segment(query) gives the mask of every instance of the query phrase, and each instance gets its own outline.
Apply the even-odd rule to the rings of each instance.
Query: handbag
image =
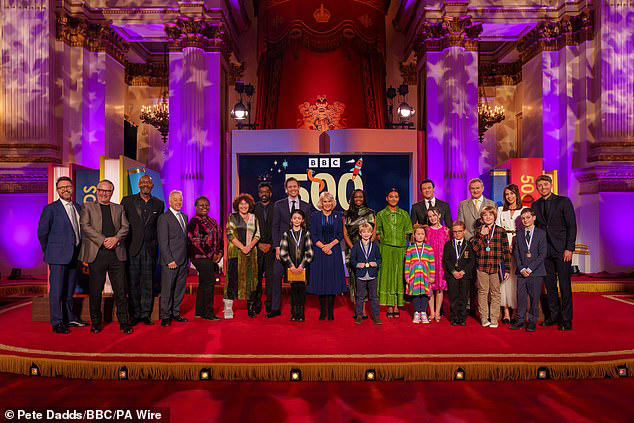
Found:
[[[306,282],[306,269],[302,269],[299,273],[292,272],[290,268],[287,271],[287,278],[288,282]]]

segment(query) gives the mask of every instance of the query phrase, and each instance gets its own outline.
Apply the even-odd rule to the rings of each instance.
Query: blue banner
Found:
[[[143,168],[134,168],[128,169],[129,183],[130,189],[132,194],[136,194],[139,193],[139,189],[138,185],[139,181],[142,176],[147,175],[151,177],[154,184],[154,187],[152,191],[152,195],[160,200],[164,201],[164,191],[159,173],[153,170],[142,167]]]
[[[243,154],[238,156],[239,191],[251,194],[257,200],[257,186],[261,181],[271,182],[274,201],[285,197],[284,182],[291,175],[300,182],[300,198],[316,207],[320,192],[327,190],[336,198],[338,210],[347,210],[349,197],[355,188],[365,189],[367,205],[377,212],[387,206],[386,195],[393,186],[400,192],[400,207],[409,211],[410,205],[411,154],[372,153],[368,154]]]
[[[82,204],[97,201],[97,195],[96,188],[99,181],[100,171],[92,169],[77,169],[75,173],[75,187],[76,197],[75,199],[77,203]]]

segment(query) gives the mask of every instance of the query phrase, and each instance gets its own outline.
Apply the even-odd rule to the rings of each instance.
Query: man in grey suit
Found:
[[[547,255],[547,240],[545,231],[535,226],[536,214],[532,208],[524,208],[521,213],[521,218],[524,230],[516,234],[516,243],[513,250],[517,265],[517,298],[518,308],[515,321],[508,329],[517,330],[525,327],[527,332],[535,332],[538,316],[538,308],[542,285],[542,278],[547,275],[544,263]],[[530,308],[528,314],[528,323],[525,323],[527,304],[527,297],[530,298]]]
[[[113,291],[120,329],[124,334],[132,334],[133,330],[129,323],[128,304],[124,271],[124,265],[126,258],[126,250],[123,242],[128,234],[129,226],[124,210],[121,205],[110,202],[114,189],[113,183],[108,180],[101,180],[97,186],[97,203],[85,203],[80,213],[80,224],[82,235],[82,243],[79,255],[79,261],[87,262],[89,267],[90,313],[92,323],[91,333],[99,333],[102,329],[102,313],[101,309],[102,295],[107,271]]]
[[[469,190],[471,194],[471,198],[463,200],[459,205],[458,220],[465,223],[465,232],[464,237],[468,242],[474,235],[474,234],[481,224],[480,217],[481,211],[487,206],[497,207],[496,203],[489,199],[483,197],[484,186],[483,181],[477,177],[469,181]],[[471,316],[475,317],[475,313],[477,301],[477,288],[475,285],[475,277],[469,283],[469,297],[468,306]]]
[[[161,271],[160,317],[162,326],[170,326],[172,321],[181,322],[189,321],[180,315],[180,308],[186,289],[186,280],[188,269],[187,246],[187,229],[188,218],[181,210],[183,203],[182,191],[173,190],[169,195],[169,209],[158,218],[158,240],[160,249]]]
[[[470,240],[474,235],[476,226],[476,223],[480,217],[480,213],[484,207],[489,206],[497,208],[497,204],[491,200],[484,197],[483,194],[484,188],[483,181],[478,178],[474,178],[469,183],[469,190],[471,194],[471,198],[464,200],[460,203],[458,214],[458,220],[464,222],[466,226],[465,231],[465,239]]]

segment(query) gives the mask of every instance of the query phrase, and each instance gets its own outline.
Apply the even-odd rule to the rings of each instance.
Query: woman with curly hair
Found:
[[[252,195],[240,193],[233,202],[234,213],[229,216],[226,228],[227,238],[229,242],[228,251],[228,261],[227,278],[225,286],[224,307],[224,319],[233,319],[233,300],[238,299],[247,299],[248,315],[252,318],[256,317],[254,306],[257,283],[257,251],[254,247],[260,238],[260,232],[257,217],[252,213],[254,206],[254,201]]]

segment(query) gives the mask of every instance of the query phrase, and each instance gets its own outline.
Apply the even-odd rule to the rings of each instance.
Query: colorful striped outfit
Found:
[[[417,251],[417,246],[413,244],[409,245],[406,251],[405,258],[405,272],[406,294],[412,296],[424,295],[428,296],[431,295],[431,285],[436,275],[434,251],[430,245],[424,243],[418,246],[418,254]]]

